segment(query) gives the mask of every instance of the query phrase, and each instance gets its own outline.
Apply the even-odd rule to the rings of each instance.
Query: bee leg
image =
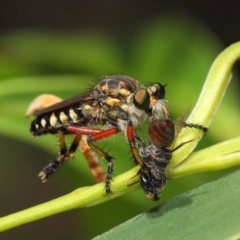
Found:
[[[136,149],[135,138],[137,138],[143,145],[143,142],[140,137],[135,134],[134,131],[132,124],[132,123],[129,119],[127,129],[127,134],[126,132],[128,142],[130,146],[131,151],[134,158],[136,164],[138,164],[142,167],[144,163],[143,162],[141,157],[138,152],[137,147]]]
[[[194,128],[202,130],[204,133],[205,135],[206,133],[208,129],[208,128],[205,127],[201,125],[192,123],[188,123],[184,122],[184,127]]]
[[[167,151],[169,152],[173,152],[180,148],[186,144],[191,142],[197,139],[198,138],[194,138],[194,139],[189,140],[181,143],[173,149]],[[166,148],[165,150],[167,150]]]
[[[60,164],[72,157],[73,157],[74,154],[79,144],[81,137],[81,135],[76,135],[69,149],[67,149],[67,148],[63,131],[59,131],[60,149],[60,150],[58,158],[51,162],[46,166],[42,169],[38,176],[39,176],[42,181],[42,182],[46,182],[49,176],[50,176],[56,171]]]

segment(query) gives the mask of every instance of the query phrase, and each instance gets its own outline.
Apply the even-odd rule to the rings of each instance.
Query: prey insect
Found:
[[[160,199],[159,191],[163,189],[165,186],[167,178],[165,171],[167,165],[172,157],[173,152],[182,147],[186,144],[190,142],[196,140],[194,139],[190,140],[182,143],[172,149],[168,149],[173,145],[176,136],[182,127],[186,127],[193,128],[201,130],[205,133],[207,132],[207,128],[197,124],[192,123],[180,122],[175,122],[171,119],[156,119],[151,122],[148,127],[148,135],[150,139],[151,144],[147,147],[140,137],[135,136],[140,143],[139,144],[140,149],[138,153],[135,147],[135,143],[132,139],[133,130],[130,125],[129,142],[132,148],[133,153],[135,158],[141,167],[139,172],[140,176],[140,184],[145,193],[147,197],[155,201]]]
[[[124,75],[111,75],[105,77],[91,90],[75,97],[58,103],[38,111],[33,112],[36,117],[31,123],[30,130],[34,137],[50,133],[59,135],[60,145],[60,152],[58,157],[43,168],[39,175],[43,183],[55,172],[59,165],[73,156],[78,146],[82,136],[89,136],[86,141],[88,146],[93,150],[98,153],[106,159],[108,163],[108,168],[105,183],[106,193],[111,193],[110,182],[113,171],[113,159],[107,155],[104,151],[97,147],[92,142],[109,137],[121,131],[126,134],[128,120],[132,123],[134,130],[146,117],[155,118],[161,114],[168,116],[167,103],[163,100],[165,95],[165,86],[158,83],[154,83],[144,88],[137,80]],[[75,134],[74,140],[69,148],[65,144],[65,134]],[[97,124],[102,124],[102,128],[96,128]]]

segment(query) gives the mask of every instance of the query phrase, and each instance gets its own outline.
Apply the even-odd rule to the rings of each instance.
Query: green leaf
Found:
[[[16,61],[23,63],[39,72],[40,74],[45,72],[66,73],[85,73],[101,75],[111,72],[120,72],[122,68],[122,59],[121,54],[115,42],[110,38],[103,34],[95,33],[70,34],[68,35],[65,34],[33,31],[17,31],[10,33],[1,35],[0,40],[1,46],[2,46],[10,52],[10,56],[6,56],[11,59],[13,54]]]
[[[239,211],[240,207],[240,188],[235,184],[240,182],[240,173],[238,170],[237,172],[213,182],[207,184],[176,197],[162,205],[157,206],[149,212],[139,215],[132,219],[106,233],[95,238],[95,240],[116,239],[172,239],[170,240],[179,239],[192,239],[196,240],[209,239],[213,240],[224,239],[228,239],[234,236],[236,240],[240,235],[239,225],[240,219]]]

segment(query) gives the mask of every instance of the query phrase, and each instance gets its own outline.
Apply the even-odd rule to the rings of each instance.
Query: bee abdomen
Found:
[[[153,144],[158,148],[167,147],[171,146],[175,136],[175,129],[173,121],[172,121],[168,119],[158,119],[153,121],[152,121],[148,129],[149,135]]]

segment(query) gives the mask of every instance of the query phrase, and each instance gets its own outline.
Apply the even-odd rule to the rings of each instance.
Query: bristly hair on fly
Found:
[[[122,75],[127,76],[126,74],[122,73],[109,73],[111,74],[102,75],[104,76],[94,78],[91,82],[92,83],[87,83],[85,88],[83,89],[88,92],[93,91],[93,90],[98,84],[98,83],[108,77],[111,77],[113,75]]]

